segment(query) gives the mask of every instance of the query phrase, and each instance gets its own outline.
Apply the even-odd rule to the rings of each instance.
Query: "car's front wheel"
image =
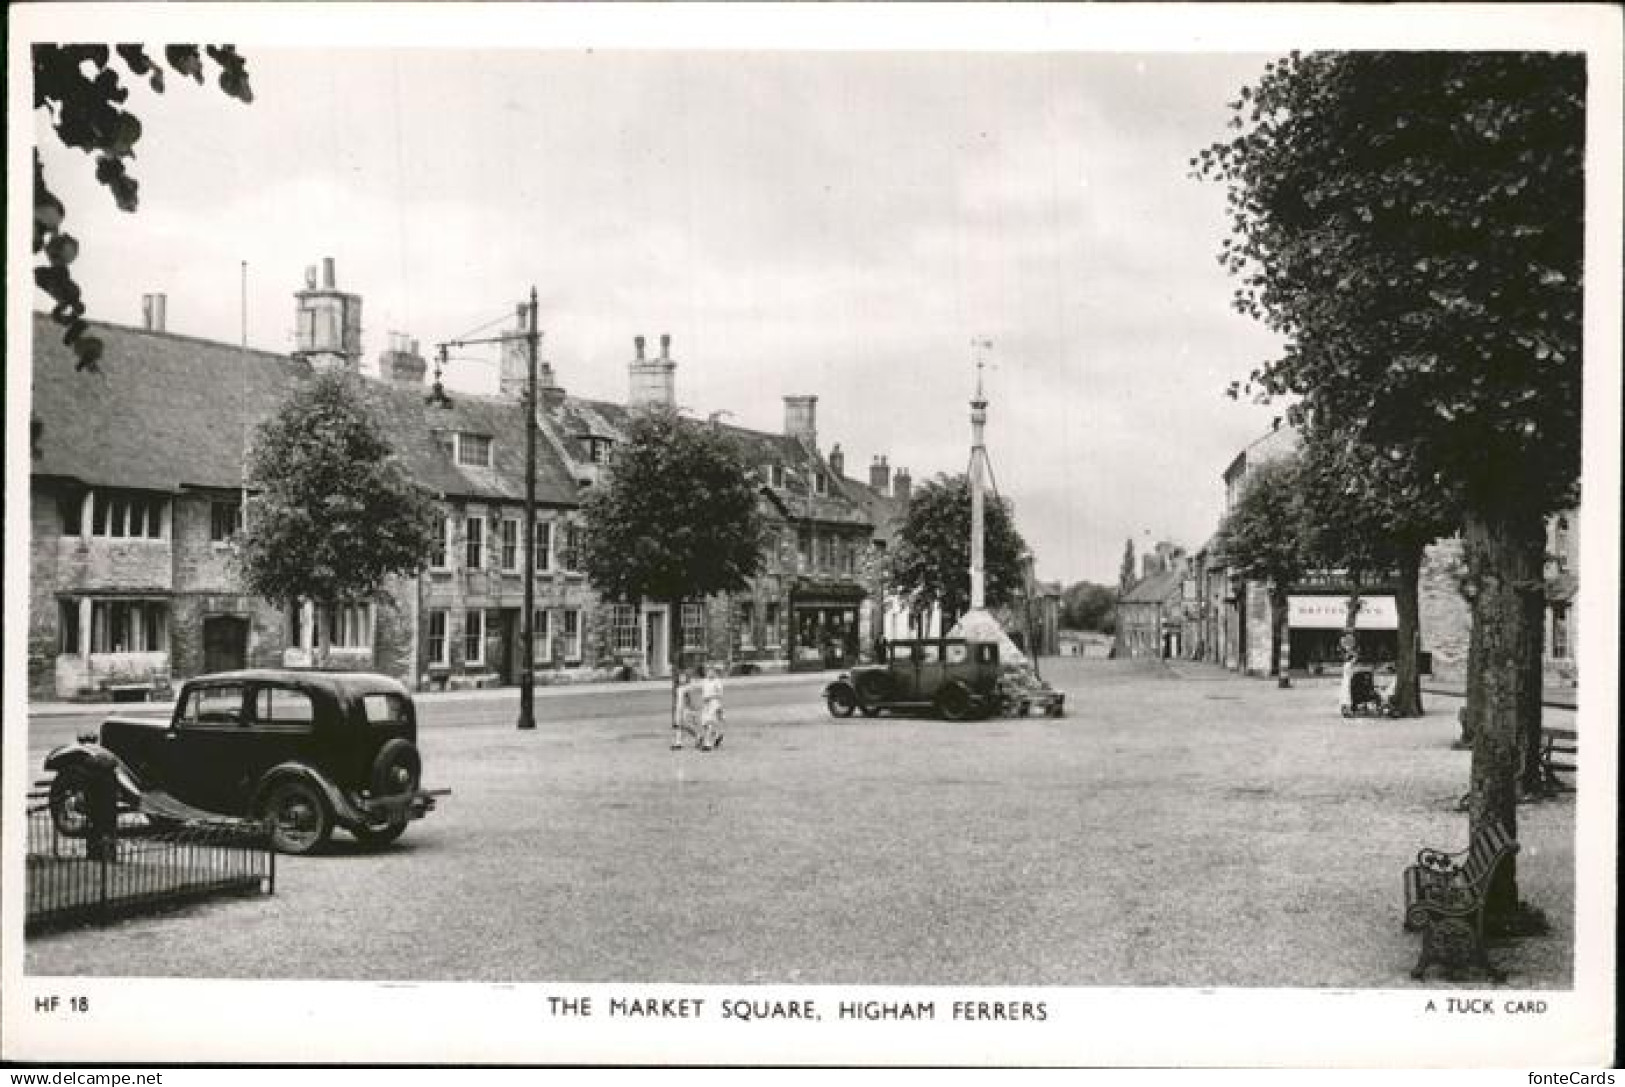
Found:
[[[826,702],[831,715],[838,718],[849,718],[857,708],[858,704],[854,693],[848,688],[843,685],[830,689],[826,696]]]
[[[325,798],[317,787],[305,780],[289,777],[272,786],[260,808],[260,817],[268,822],[273,847],[284,854],[301,855],[312,852],[327,841],[333,829],[333,818]]]

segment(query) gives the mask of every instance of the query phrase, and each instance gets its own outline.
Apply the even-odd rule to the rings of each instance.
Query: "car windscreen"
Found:
[[[389,693],[375,693],[362,696],[363,710],[367,721],[372,724],[392,724],[409,722],[411,718],[406,699],[400,695]]]

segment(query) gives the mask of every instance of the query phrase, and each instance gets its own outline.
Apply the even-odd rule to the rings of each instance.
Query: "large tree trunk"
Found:
[[[1538,514],[1520,510],[1472,510],[1466,516],[1464,538],[1468,575],[1473,584],[1473,643],[1468,680],[1470,718],[1474,727],[1469,806],[1471,829],[1475,832],[1488,821],[1498,821],[1512,836],[1517,834],[1517,798],[1526,763],[1537,763],[1537,749],[1529,744],[1531,733],[1538,743],[1541,707],[1538,681],[1544,600],[1544,523]],[[1489,912],[1503,921],[1512,918],[1519,908],[1515,865],[1510,858],[1490,895]]]
[[[1401,717],[1422,716],[1419,657],[1419,582],[1423,548],[1406,549],[1398,562],[1399,583],[1396,587],[1397,635],[1397,672],[1394,692],[1395,714]]]

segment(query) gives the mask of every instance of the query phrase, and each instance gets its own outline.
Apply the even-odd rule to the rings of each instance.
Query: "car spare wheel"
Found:
[[[273,846],[279,852],[295,855],[310,853],[328,840],[333,827],[333,817],[326,800],[317,786],[303,779],[289,777],[278,781],[269,789],[259,810],[260,817],[268,822]]]
[[[369,778],[370,787],[374,796],[394,796],[415,791],[421,776],[421,759],[415,745],[406,739],[396,738],[385,743],[374,759]]]
[[[49,808],[52,820],[58,833],[67,838],[84,838],[89,829],[89,800],[87,794],[87,780],[85,775],[73,770],[65,770],[58,773],[51,783],[49,794]]]

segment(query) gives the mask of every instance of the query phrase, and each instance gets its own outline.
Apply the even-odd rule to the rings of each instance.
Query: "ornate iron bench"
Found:
[[[1452,853],[1425,847],[1417,854],[1417,863],[1404,870],[1405,930],[1422,932],[1422,950],[1410,976],[1421,980],[1430,964],[1438,963],[1454,976],[1463,966],[1480,965],[1488,977],[1497,982],[1505,980],[1505,974],[1489,962],[1485,939],[1485,909],[1489,889],[1501,864],[1518,851],[1519,845],[1498,823],[1487,823],[1474,834],[1468,850]]]

